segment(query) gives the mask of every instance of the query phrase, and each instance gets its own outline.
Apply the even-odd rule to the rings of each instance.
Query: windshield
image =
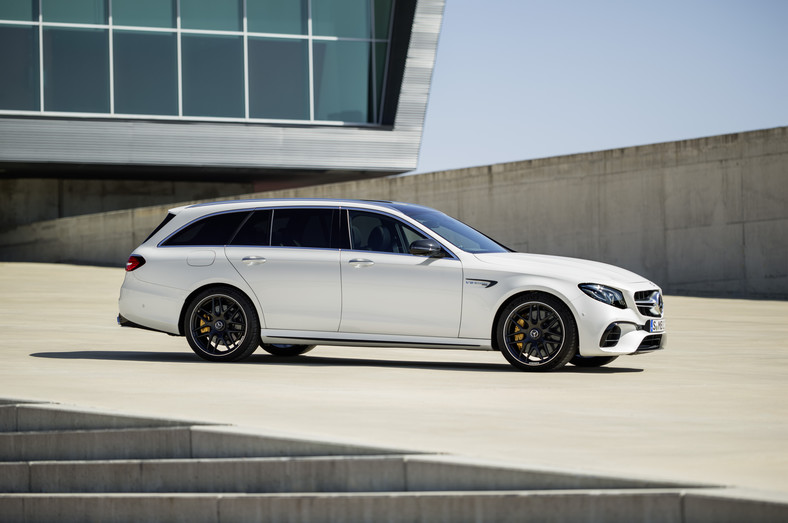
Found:
[[[510,252],[512,251],[495,241],[469,226],[436,210],[418,206],[400,205],[395,205],[396,208],[407,215],[461,249],[467,252],[477,254],[481,253]]]

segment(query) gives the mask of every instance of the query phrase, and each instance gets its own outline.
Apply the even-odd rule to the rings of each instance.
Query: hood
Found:
[[[647,282],[647,279],[637,274],[619,267],[599,262],[581,259],[557,256],[522,253],[486,253],[475,255],[477,259],[484,263],[499,267],[505,270],[520,272],[527,274],[536,274],[553,277],[564,280],[571,280],[577,283],[596,283],[606,285],[616,285]]]

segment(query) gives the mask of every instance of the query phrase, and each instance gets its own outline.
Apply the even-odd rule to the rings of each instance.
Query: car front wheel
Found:
[[[570,310],[563,302],[554,296],[542,293],[530,293],[516,298],[505,307],[500,316],[495,329],[499,348],[511,365],[521,370],[530,371],[545,371],[558,369],[567,364],[577,352],[578,340],[576,324]]]
[[[260,330],[259,321],[253,306],[246,296],[235,290],[227,288],[213,288],[201,292],[190,301],[184,317],[184,333],[191,348],[201,358],[211,361],[238,361],[251,355],[257,349]]]

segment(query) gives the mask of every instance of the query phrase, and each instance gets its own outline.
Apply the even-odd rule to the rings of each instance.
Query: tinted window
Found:
[[[412,205],[393,205],[398,209],[458,247],[467,252],[474,253],[511,252],[510,250],[469,226],[436,210]]]
[[[190,116],[229,117],[244,117],[244,67],[243,38],[239,36],[211,35],[195,35],[187,34],[182,36],[182,50],[183,114]]]
[[[350,210],[350,219],[352,248],[356,250],[397,253],[408,253],[410,244],[414,241],[425,238],[425,236],[395,219],[381,214]]]
[[[251,217],[245,222],[233,239],[230,245],[263,246],[270,246],[271,220],[272,211],[268,210],[263,211],[255,211]]]
[[[158,232],[168,223],[176,216],[172,213],[168,213],[166,217],[164,219],[148,236],[143,243],[145,243],[146,242]]]
[[[332,233],[334,229],[334,216],[337,211],[330,209],[275,209],[273,215],[272,238],[271,245],[277,246],[321,248],[332,248]]]
[[[162,245],[171,246],[222,246],[227,244],[229,240],[249,213],[245,212],[236,212],[213,215],[194,222],[179,231],[165,241]]]
[[[249,66],[249,109],[251,118],[309,119],[309,61],[308,44],[306,40],[300,40],[261,38],[248,38]]]
[[[0,49],[4,50],[0,55],[0,70],[3,74],[2,85],[0,89],[0,108],[15,110],[38,110],[40,105],[38,66],[39,55],[38,40],[38,29],[34,26],[22,26],[0,25]]]
[[[48,27],[43,30],[44,58],[43,62],[45,74],[44,90],[45,110],[54,111],[108,113],[110,108],[109,81],[109,56],[108,51],[109,31],[101,29],[82,29],[54,27]]]

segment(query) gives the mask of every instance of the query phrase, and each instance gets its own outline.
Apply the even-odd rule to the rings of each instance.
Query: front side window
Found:
[[[222,246],[227,245],[245,218],[249,215],[249,211],[217,214],[200,219],[188,225],[171,236],[162,243],[163,246]]]
[[[407,205],[394,205],[401,211],[464,251],[477,254],[482,253],[511,252],[509,249],[469,226],[439,211],[423,207]]]
[[[425,236],[392,217],[376,213],[351,210],[349,214],[352,249],[379,252],[409,254],[409,247],[412,242],[426,238]]]

